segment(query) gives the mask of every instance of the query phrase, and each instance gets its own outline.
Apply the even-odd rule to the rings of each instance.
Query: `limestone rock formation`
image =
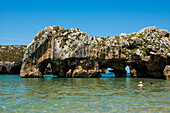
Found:
[[[118,36],[99,37],[89,36],[85,32],[81,32],[78,28],[74,28],[66,30],[58,26],[48,26],[37,34],[34,38],[32,42],[28,45],[23,58],[21,71],[20,73],[21,77],[43,77],[45,69],[49,63],[51,64],[52,74],[57,75],[60,77],[99,77],[101,72],[105,72],[107,67],[114,68],[114,72],[116,76],[126,76],[125,68],[128,64],[132,71],[134,76],[141,77],[148,77],[165,78],[163,71],[166,65],[170,65],[170,33],[166,30],[158,30],[155,26],[149,27],[143,29],[138,32],[130,33],[132,34],[123,33]],[[34,76],[34,72],[36,73]]]
[[[170,80],[170,65],[167,65],[164,70],[164,74],[167,80]]]
[[[21,66],[21,62],[17,63],[13,62],[4,62],[0,61],[0,74],[19,74],[20,72]]]
[[[79,77],[100,77],[100,74],[96,74],[102,72],[101,70],[86,70],[81,67],[82,66],[77,66],[75,70],[74,70],[72,74],[71,75],[71,70],[68,71],[66,75],[68,77],[77,77],[75,78]],[[81,75],[82,76],[80,76],[80,75]],[[97,75],[99,76],[96,76]]]
[[[21,69],[22,60],[26,47],[27,46],[21,45],[0,45],[0,74],[19,74]]]

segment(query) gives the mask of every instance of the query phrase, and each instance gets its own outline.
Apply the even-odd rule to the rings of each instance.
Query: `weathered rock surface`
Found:
[[[0,61],[0,74],[19,74],[21,69],[21,61],[20,63],[10,62],[4,62]]]
[[[164,74],[167,80],[170,80],[170,65],[167,65],[164,70]]]
[[[22,60],[26,47],[27,46],[21,45],[0,45],[0,74],[19,74],[21,69]]]
[[[138,32],[133,33],[129,34],[123,33],[118,36],[100,37],[88,36],[85,32],[81,32],[78,28],[74,28],[66,30],[58,26],[49,26],[44,29],[36,35],[32,42],[28,45],[24,55],[22,66],[20,74],[23,77],[43,77],[46,69],[47,65],[51,64],[52,74],[57,75],[60,77],[99,77],[101,72],[105,72],[107,67],[114,68],[114,72],[116,76],[126,76],[125,68],[128,64],[131,69],[134,76],[141,77],[146,77],[165,78],[163,71],[166,65],[170,65],[170,33],[166,30],[158,30],[155,26],[142,29]]]

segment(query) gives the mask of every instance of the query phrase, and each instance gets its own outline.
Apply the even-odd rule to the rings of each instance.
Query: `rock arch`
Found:
[[[49,58],[50,59],[46,59],[41,62],[38,64],[38,68],[42,75],[46,74],[45,73],[45,70],[50,63],[51,67],[51,68],[53,72],[53,63],[51,59]]]
[[[60,77],[101,77],[100,73],[104,73],[107,67],[114,68],[113,73],[114,72],[116,76],[126,76],[126,72],[125,68],[128,64],[131,69],[131,75],[139,77],[148,77],[165,78],[163,71],[166,65],[170,65],[170,55],[166,53],[158,54],[160,53],[154,53],[155,51],[157,52],[158,50],[153,49],[151,44],[147,39],[152,35],[156,35],[159,31],[162,35],[154,36],[160,38],[160,36],[165,40],[170,43],[167,37],[170,33],[166,31],[160,31],[154,27],[149,27],[142,30],[138,32],[130,34],[122,34],[118,36],[104,37],[97,37],[89,36],[85,33],[76,28],[68,30],[62,28],[57,26],[49,26],[37,34],[33,40],[27,47],[22,63],[21,71],[20,73],[21,77],[43,77],[45,67],[50,63],[52,67],[52,74],[56,75]],[[168,44],[163,44],[167,46],[161,50],[163,51],[168,51],[170,48]]]

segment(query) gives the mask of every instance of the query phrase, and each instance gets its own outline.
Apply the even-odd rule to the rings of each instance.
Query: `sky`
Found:
[[[170,10],[169,3],[170,5],[170,0],[0,0],[0,45],[28,45],[33,39],[37,33],[46,27],[50,25],[60,26],[66,29],[74,28],[78,28],[82,31],[87,33],[88,35],[95,36],[105,37],[106,36],[116,36],[122,33],[131,33],[136,32],[146,27],[151,26],[155,26],[159,29],[166,29],[170,32]]]

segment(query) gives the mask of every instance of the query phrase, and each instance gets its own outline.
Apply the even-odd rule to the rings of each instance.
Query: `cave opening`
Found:
[[[47,59],[45,60],[40,63],[39,62],[38,68],[39,66],[39,71],[40,71],[43,77],[48,78],[52,78],[53,76],[53,63],[51,59]]]
[[[50,63],[48,63],[44,70],[44,74],[43,77],[46,78],[57,78],[58,76],[57,75],[53,75],[53,73],[52,64]]]

